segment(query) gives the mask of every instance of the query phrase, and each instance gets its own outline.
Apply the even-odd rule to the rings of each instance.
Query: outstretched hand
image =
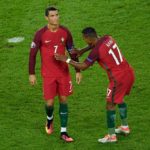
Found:
[[[63,62],[67,62],[66,61],[68,57],[67,56],[56,53],[54,55],[55,59]]]
[[[76,56],[77,58],[81,56],[82,54],[81,50],[77,49],[73,49],[71,52],[71,54],[74,54],[78,56]]]

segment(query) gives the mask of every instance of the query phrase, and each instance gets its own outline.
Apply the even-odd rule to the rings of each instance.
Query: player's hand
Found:
[[[76,83],[79,84],[80,84],[80,83],[82,79],[82,74],[79,72],[77,72],[76,75]]]
[[[56,53],[54,55],[55,59],[63,62],[67,62],[66,61],[68,57],[67,56]]]
[[[33,86],[37,83],[36,76],[34,75],[29,75],[29,81],[32,86]]]
[[[79,49],[73,49],[71,52],[71,54],[75,54],[77,58],[81,56],[82,54],[81,50]]]

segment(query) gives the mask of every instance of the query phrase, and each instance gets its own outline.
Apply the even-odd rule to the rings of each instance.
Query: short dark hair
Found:
[[[45,16],[48,16],[49,15],[49,11],[54,11],[59,10],[57,8],[53,7],[47,7],[45,10]]]
[[[94,28],[92,27],[87,27],[83,29],[82,32],[85,36],[92,37],[97,37],[97,34]]]

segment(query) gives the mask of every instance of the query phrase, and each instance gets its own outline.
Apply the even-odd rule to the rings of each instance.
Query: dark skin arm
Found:
[[[86,47],[81,49],[82,50],[78,50],[76,49],[72,50],[71,54],[72,53],[73,54],[77,54],[77,57],[80,57],[81,56],[86,52],[93,48],[94,47],[90,45]]]
[[[71,60],[69,63],[70,64],[74,67],[79,69],[82,70],[86,70],[89,66],[87,64],[83,62],[81,63]],[[67,56],[58,54],[57,53],[53,56],[55,56],[55,59],[63,62],[67,62],[65,61],[69,58]]]

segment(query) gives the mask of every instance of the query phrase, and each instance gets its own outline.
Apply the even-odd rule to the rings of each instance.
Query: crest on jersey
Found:
[[[63,36],[61,39],[62,44],[64,45],[65,44],[65,40]]]
[[[34,42],[31,43],[31,48],[35,48],[36,47],[36,43]]]

